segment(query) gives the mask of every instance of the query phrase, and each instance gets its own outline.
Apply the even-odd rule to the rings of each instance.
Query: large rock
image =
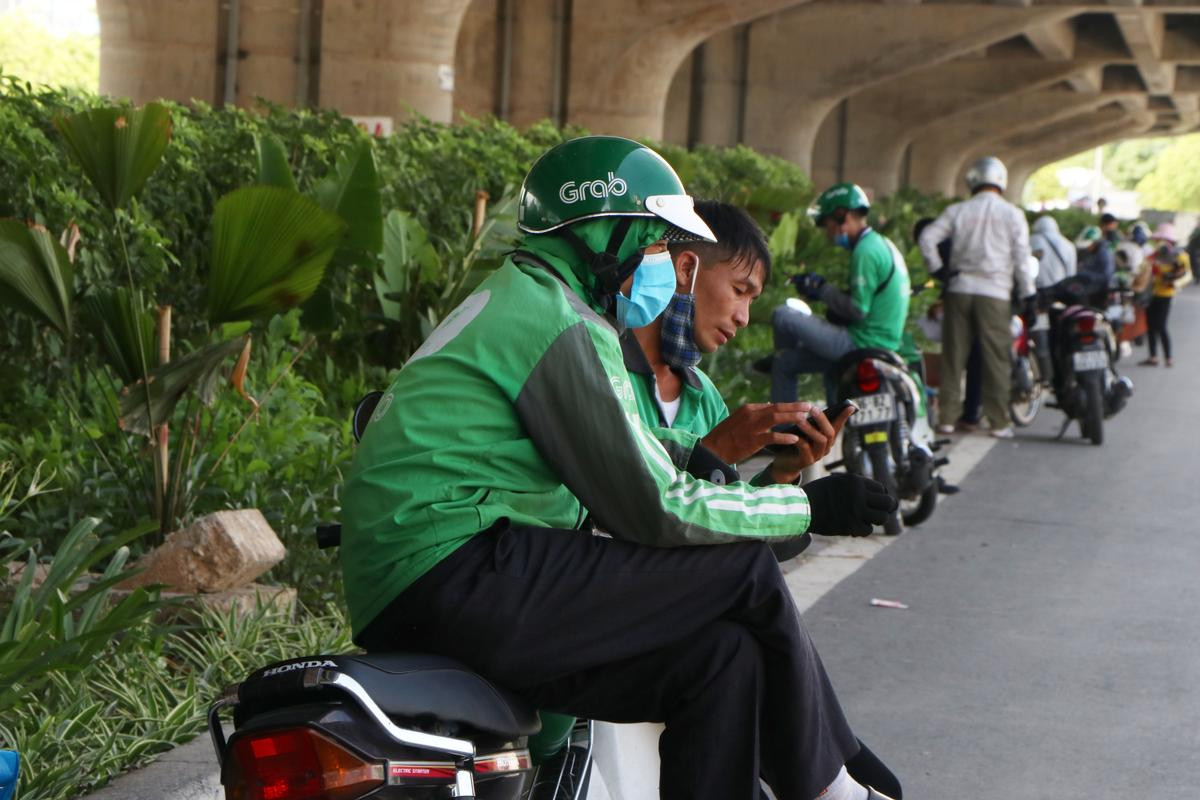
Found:
[[[169,534],[163,544],[143,557],[138,565],[143,571],[122,584],[122,588],[130,589],[151,584],[164,584],[174,591],[189,593],[223,591],[248,585],[284,558],[285,548],[257,508],[216,512],[198,520],[188,527]]]

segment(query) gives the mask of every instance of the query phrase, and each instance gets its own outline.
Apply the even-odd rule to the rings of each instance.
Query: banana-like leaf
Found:
[[[331,257],[345,231],[345,225],[340,219],[297,192],[270,186],[252,186],[233,191],[218,201],[213,218],[213,258],[208,287],[208,317],[215,322],[243,320],[283,311],[305,301],[318,287]]]
[[[195,387],[203,403],[211,403],[215,390],[218,372],[224,361],[244,347],[243,339],[232,339],[207,346],[152,370],[146,383],[139,381],[122,389],[120,400],[120,427],[126,431],[148,435],[155,427],[169,420],[176,405],[186,392]],[[146,397],[147,387],[149,391],[149,417]]]
[[[400,301],[410,289],[410,273],[419,254],[423,254],[427,260],[431,255],[435,256],[423,226],[411,214],[393,209],[385,220],[382,268],[374,277],[374,287],[384,315],[391,320],[400,320],[402,315],[402,305]]]
[[[137,194],[160,163],[171,138],[172,126],[169,110],[160,103],[150,103],[139,109],[112,107],[94,109],[55,119],[55,125],[66,141],[69,151],[108,206],[114,209],[122,207]]]
[[[383,233],[383,217],[381,196],[371,140],[365,136],[339,157],[333,174],[323,180],[316,186],[314,194],[319,204],[328,211],[335,213],[348,224],[348,230],[342,248],[350,260],[365,254],[377,254],[382,247]]]
[[[158,363],[156,345],[156,320],[140,290],[116,287],[86,297],[83,302],[85,316],[88,326],[101,343],[110,365],[125,384],[131,384],[139,380]]]
[[[72,331],[72,300],[74,271],[65,248],[42,227],[30,227],[16,220],[0,220],[0,302],[5,302],[23,312],[43,318],[51,324],[67,339]]]
[[[289,161],[286,149],[281,140],[273,134],[266,134],[256,138],[256,145],[258,160],[258,183],[265,185],[270,185],[292,190],[297,189]]]

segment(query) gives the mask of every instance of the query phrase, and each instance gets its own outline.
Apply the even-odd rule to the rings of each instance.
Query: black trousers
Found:
[[[671,800],[758,800],[760,774],[780,800],[814,800],[859,748],[769,547],[756,543],[669,549],[650,548],[581,531],[500,526],[480,534],[408,588],[363,631],[357,642],[369,650],[423,650],[453,657],[543,709],[609,722],[662,722],[660,797]]]
[[[1171,359],[1171,344],[1167,329],[1167,323],[1172,297],[1152,297],[1146,309],[1146,313],[1149,343],[1149,355],[1155,358],[1157,349],[1157,341],[1161,339],[1165,359]]]

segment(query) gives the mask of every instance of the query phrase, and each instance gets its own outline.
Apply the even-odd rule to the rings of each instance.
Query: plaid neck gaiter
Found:
[[[700,267],[698,264],[693,274],[691,292],[687,294],[674,293],[667,307],[662,314],[661,339],[660,345],[662,358],[671,367],[682,370],[691,368],[698,364],[702,355],[695,343],[693,332],[695,308],[694,288]]]

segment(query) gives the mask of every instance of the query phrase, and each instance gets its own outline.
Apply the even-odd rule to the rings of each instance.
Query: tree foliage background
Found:
[[[72,33],[59,37],[20,9],[0,14],[0,71],[35,84],[96,91],[99,85],[99,37]]]

